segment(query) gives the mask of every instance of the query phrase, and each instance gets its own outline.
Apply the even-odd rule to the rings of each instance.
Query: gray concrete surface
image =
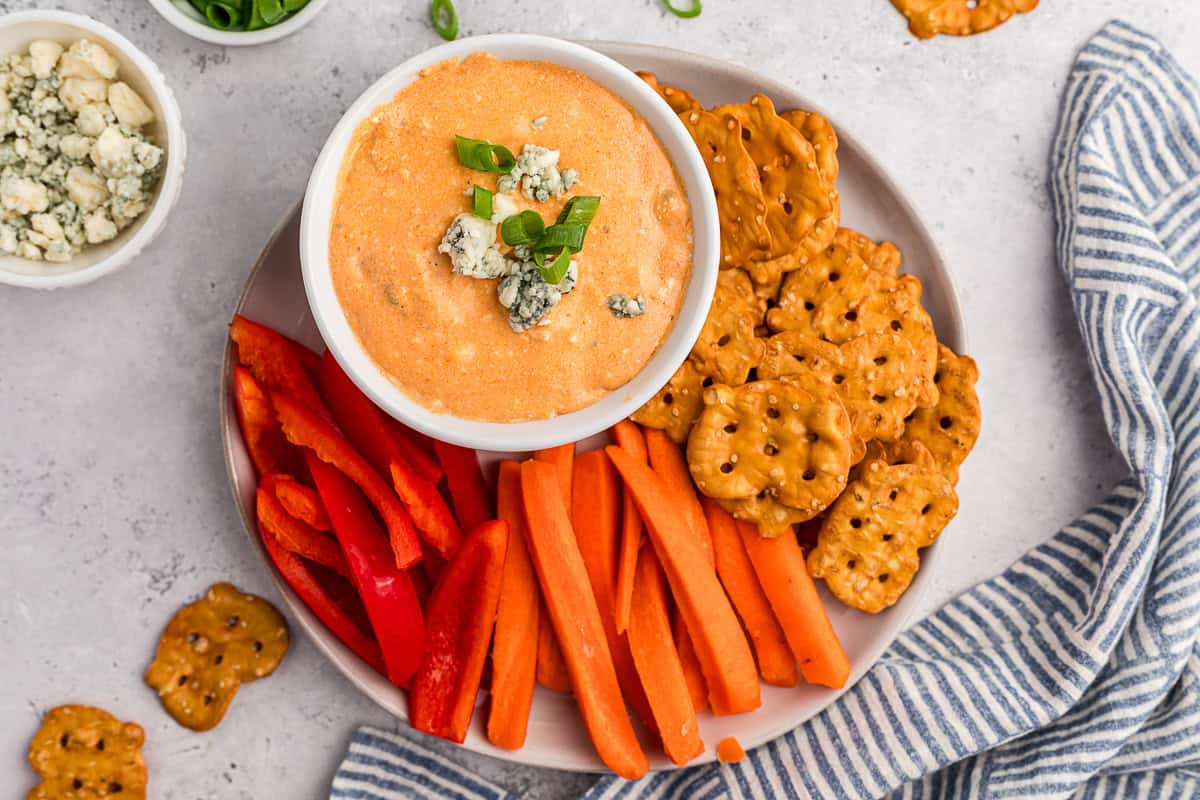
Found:
[[[358,723],[396,724],[338,675],[302,636],[276,676],[243,691],[219,730],[192,734],[167,718],[140,679],[162,625],[175,609],[219,578],[274,597],[266,571],[246,542],[228,493],[218,438],[217,381],[227,319],[248,270],[273,226],[296,200],[326,133],[355,96],[386,69],[439,41],[428,25],[425,0],[335,0],[319,19],[292,39],[255,49],[222,49],[190,39],[163,22],[144,0],[63,0],[57,5],[90,14],[116,27],[157,60],[178,95],[190,137],[189,168],[181,200],[164,234],[129,269],[89,287],[49,294],[0,288],[0,794],[22,797],[34,777],[24,763],[26,745],[44,708],[70,701],[95,703],[146,726],[153,798],[322,798],[351,731]],[[1099,496],[1123,471],[1110,449],[1064,286],[1055,267],[1044,172],[1061,87],[1076,48],[1109,17],[1122,15],[1161,37],[1192,70],[1200,69],[1200,5],[1187,2],[1047,1],[1036,12],[979,38],[916,42],[886,0],[707,0],[703,16],[689,22],[666,15],[655,0],[458,0],[463,34],[525,30],[567,37],[639,41],[699,51],[732,60],[793,84],[828,108],[889,167],[931,225],[957,280],[974,354],[983,370],[984,435],[961,480],[962,508],[926,610],[998,570]],[[526,798],[576,797],[590,778],[509,765],[463,753],[461,759]],[[36,4],[9,0],[0,11],[23,10]]]

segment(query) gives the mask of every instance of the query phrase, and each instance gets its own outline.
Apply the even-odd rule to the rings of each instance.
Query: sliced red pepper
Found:
[[[283,434],[268,397],[249,370],[241,366],[234,368],[233,389],[236,412],[243,440],[253,466],[258,475],[275,474],[298,475],[302,469],[301,452],[287,441]]]
[[[320,392],[336,422],[347,438],[380,475],[387,476],[392,462],[399,460],[411,463],[410,453],[401,443],[393,426],[388,423],[388,418],[350,379],[327,350],[320,360],[317,377]]]
[[[439,441],[435,441],[435,450],[446,475],[448,487],[459,524],[463,530],[473,530],[494,517],[491,502],[475,450]]]
[[[435,484],[439,482],[443,476],[444,472],[437,458],[434,443],[434,439],[408,427],[396,420],[389,417],[387,421],[394,434],[401,444],[413,465],[426,479]]]
[[[256,494],[256,505],[259,522],[266,532],[272,535],[288,550],[312,561],[329,567],[346,576],[350,575],[342,550],[334,539],[314,529],[305,523],[289,514],[266,483],[258,487]]]
[[[358,489],[344,474],[311,454],[307,455],[309,468],[333,525],[334,533],[345,554],[352,578],[366,609],[381,649],[389,680],[400,686],[407,686],[420,663],[425,637],[425,628],[419,599],[409,574],[396,566],[383,532]]]
[[[314,614],[340,641],[381,674],[387,674],[379,645],[329,596],[299,557],[285,549],[274,537],[260,527],[260,537],[269,556],[284,580]]]
[[[273,485],[273,493],[286,511],[298,520],[318,531],[330,531],[331,525],[319,496],[314,490],[286,476],[274,476]]]
[[[328,415],[313,382],[304,368],[297,343],[269,328],[236,314],[230,328],[230,335],[238,347],[239,362],[249,367],[260,384],[272,393],[283,393],[320,415]]]
[[[409,694],[410,722],[415,729],[460,743],[464,741],[474,709],[495,620],[508,538],[508,524],[503,521],[492,521],[476,528],[468,535],[454,560],[450,562],[434,590],[427,607],[427,637],[425,653]]]
[[[398,497],[390,486],[334,427],[290,396],[283,394],[274,394],[271,398],[285,435],[292,443],[310,449],[320,461],[334,466],[360,487],[380,514],[388,531],[397,566],[404,570],[421,559],[420,546],[412,523]],[[334,517],[327,498],[322,496],[327,513]]]
[[[408,511],[423,541],[434,547],[443,558],[451,559],[461,545],[463,536],[457,522],[436,486],[423,478],[410,463],[402,459],[392,462],[390,471],[395,489]]]

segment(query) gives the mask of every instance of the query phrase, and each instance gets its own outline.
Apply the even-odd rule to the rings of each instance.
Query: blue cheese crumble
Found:
[[[560,152],[532,144],[525,144],[517,157],[513,170],[506,176],[499,179],[497,187],[500,192],[512,192],[519,185],[523,195],[528,199],[540,202],[559,197],[578,181],[578,172],[572,169],[559,170]]]
[[[644,298],[640,295],[635,298],[624,294],[614,294],[607,297],[606,304],[613,315],[620,318],[631,318],[639,316],[644,313],[646,307]]]
[[[0,252],[33,260],[68,262],[85,248],[111,240],[148,209],[161,169],[163,150],[147,140],[141,129],[155,119],[154,113],[133,89],[118,79],[118,61],[104,47],[83,38],[66,48],[54,41],[32,41],[27,52],[0,59]]]
[[[482,219],[471,213],[461,213],[454,218],[437,248],[439,253],[449,255],[454,274],[483,279],[497,278],[510,273],[510,264],[501,252],[496,239],[496,224],[491,220]]]
[[[557,285],[547,283],[542,276],[540,268],[532,261],[519,263],[515,272],[498,283],[499,303],[509,311],[509,325],[514,332],[521,333],[543,322],[551,310],[559,303],[563,296],[575,288],[578,274],[577,263],[572,260],[562,281]]]

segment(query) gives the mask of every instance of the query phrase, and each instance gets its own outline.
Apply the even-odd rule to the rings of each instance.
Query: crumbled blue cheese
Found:
[[[614,294],[607,297],[606,304],[613,315],[620,318],[631,318],[639,316],[644,313],[646,307],[644,298],[640,295],[635,298],[624,294]]]
[[[515,166],[508,176],[511,182],[501,178],[497,185],[500,191],[513,191],[519,183],[523,195],[528,199],[540,202],[559,197],[578,181],[578,172],[572,169],[559,170],[560,152],[532,144],[525,144],[516,159]]]
[[[532,261],[520,263],[514,273],[500,281],[498,288],[498,300],[509,312],[509,324],[514,332],[521,333],[544,321],[545,317],[576,284],[578,272],[576,261],[572,261],[563,280],[557,285],[548,284],[542,276],[540,268]]]
[[[0,252],[65,263],[88,246],[110,240],[148,209],[161,169],[163,150],[147,140],[141,129],[155,119],[152,110],[132,88],[118,79],[119,62],[104,46],[83,39],[66,48],[55,42],[41,39],[30,44],[27,53],[0,58]]]
[[[515,202],[509,197],[503,194],[494,194],[492,199],[493,211],[492,222],[499,225],[504,219],[517,213],[517,207]]]
[[[497,245],[495,223],[477,217],[472,213],[460,213],[452,221],[438,247],[438,252],[449,255],[454,274],[483,279],[497,278],[509,274],[510,266]]]
[[[531,127],[535,130],[540,130],[548,121],[548,117],[544,115],[533,118],[531,122]]]

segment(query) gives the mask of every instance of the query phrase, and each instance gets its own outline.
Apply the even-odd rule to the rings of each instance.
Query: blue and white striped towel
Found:
[[[1156,40],[1121,22],[1112,22],[1085,46],[1071,71],[1050,163],[1059,260],[1070,286],[1111,436],[1131,471],[1107,498],[997,577],[971,590],[902,635],[872,671],[821,716],[734,764],[659,773],[632,783],[606,777],[588,795],[603,798],[926,797],[1053,798],[1200,797],[1200,342],[1200,95],[1195,84]],[[401,797],[507,797],[507,793],[435,757],[408,739],[365,729],[357,733],[333,784],[333,796],[389,800]]]

